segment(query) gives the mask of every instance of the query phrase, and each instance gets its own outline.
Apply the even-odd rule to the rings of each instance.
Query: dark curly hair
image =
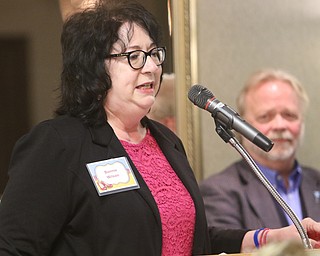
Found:
[[[161,30],[160,26],[152,14],[137,2],[116,0],[114,1],[106,0],[101,2],[94,7],[74,14],[64,23],[61,38],[63,64],[63,68],[61,76],[61,89],[60,102],[58,107],[55,111],[56,115],[68,115],[80,118],[82,122],[89,126],[100,125],[106,122],[106,116],[103,104],[105,98],[108,91],[112,86],[110,77],[105,66],[105,59],[111,52],[112,46],[120,39],[118,33],[121,26],[127,22],[131,25],[136,24],[145,29],[155,44],[159,45],[161,38]],[[128,31],[128,37],[130,37],[130,31]]]

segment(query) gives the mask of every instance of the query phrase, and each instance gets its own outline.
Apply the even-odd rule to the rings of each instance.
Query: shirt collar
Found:
[[[277,190],[281,190],[289,192],[290,191],[298,189],[300,185],[302,177],[302,172],[301,167],[298,162],[299,161],[295,161],[294,167],[292,172],[289,177],[289,185],[288,189],[285,188],[284,183],[282,177],[278,174],[276,170],[271,169],[258,163],[257,164],[261,171],[270,182]]]

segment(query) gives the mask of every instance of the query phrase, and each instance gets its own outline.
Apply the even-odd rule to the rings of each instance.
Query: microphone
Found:
[[[206,88],[200,85],[193,85],[189,91],[188,96],[189,100],[197,106],[210,112],[215,121],[221,125],[224,132],[231,136],[225,136],[229,139],[228,141],[241,155],[251,168],[265,187],[271,194],[290,218],[294,224],[306,249],[313,249],[305,229],[297,216],[291,208],[285,201],[261,171],[258,166],[242,145],[237,140],[233,138],[233,134],[229,134],[229,130],[234,129],[256,145],[265,151],[270,151],[273,146],[273,142],[252,126],[242,119],[238,113],[228,106],[217,100],[213,94]],[[218,132],[219,136],[227,142],[222,135]]]
[[[200,85],[195,85],[190,88],[188,95],[189,100],[195,105],[210,112],[215,120],[219,122],[227,129],[233,129],[244,136],[250,141],[260,148],[267,152],[270,151],[273,146],[273,142],[259,131],[244,120],[240,116],[237,112],[228,106],[224,104],[215,98],[211,91],[204,87]]]

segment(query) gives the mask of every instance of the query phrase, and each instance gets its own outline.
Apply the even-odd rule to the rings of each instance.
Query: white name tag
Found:
[[[86,165],[93,182],[97,190],[99,196],[103,196],[108,194],[117,193],[122,191],[126,191],[140,188],[135,176],[129,163],[126,157],[118,157],[120,158],[115,158],[96,162],[90,163]]]

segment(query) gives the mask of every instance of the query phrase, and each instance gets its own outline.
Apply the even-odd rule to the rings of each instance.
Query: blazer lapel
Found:
[[[91,126],[89,129],[92,137],[92,141],[97,144],[105,147],[106,151],[105,159],[107,159],[125,156],[127,158],[139,184],[140,188],[135,191],[141,195],[141,196],[146,202],[153,211],[156,219],[159,225],[161,226],[160,214],[159,213],[158,208],[154,199],[148,187],[127,153],[124,149],[121,143],[115,135],[112,128],[109,124],[105,124],[107,125],[92,128]]]
[[[190,178],[190,172],[193,176],[193,172],[186,158],[186,155],[177,148],[180,147],[171,140],[151,123],[148,124],[152,134],[156,140],[163,153],[172,167],[175,172],[188,190],[192,190],[195,186],[199,188],[194,178]]]
[[[152,134],[156,140],[163,153],[174,170],[190,194],[194,202],[196,210],[196,217],[194,249],[195,248],[202,247],[207,238],[206,233],[204,235],[203,231],[207,229],[207,225],[202,197],[198,195],[200,195],[198,184],[194,176],[192,169],[187,160],[186,155],[182,151],[182,145],[177,144],[169,138],[150,122],[149,121],[149,126]]]
[[[306,171],[302,170],[303,176],[301,186],[301,192],[304,202],[306,208],[307,216],[312,218],[317,221],[320,221],[320,185],[318,179],[314,177]]]

